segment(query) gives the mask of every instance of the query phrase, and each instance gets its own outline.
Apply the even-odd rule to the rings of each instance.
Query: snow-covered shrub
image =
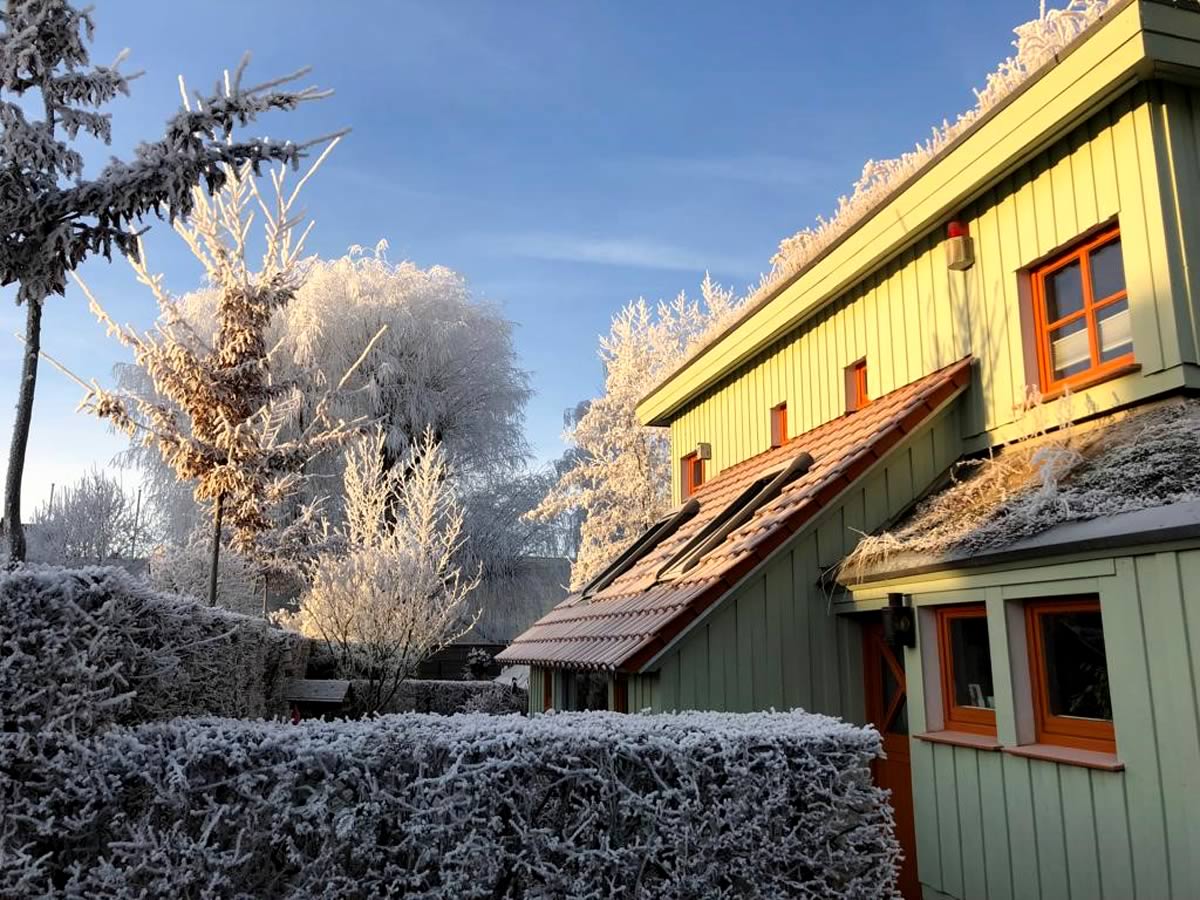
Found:
[[[470,630],[480,617],[467,603],[479,583],[478,573],[466,573],[459,561],[462,544],[463,513],[451,481],[451,469],[432,431],[426,431],[411,457],[390,469],[384,467],[385,434],[381,428],[350,446],[345,471],[345,525],[331,530],[330,549],[318,553],[307,567],[309,586],[295,614],[278,614],[277,621],[323,643],[336,660],[341,677],[361,681],[355,695],[363,711],[372,712],[386,708],[399,686],[414,673],[421,662]]]
[[[179,720],[113,730],[83,740],[40,734],[44,756],[28,766],[26,749],[0,734],[0,826],[1,892],[21,891],[23,896],[119,896],[492,898],[676,898],[765,897],[872,898],[894,896],[898,846],[884,792],[873,785],[868,764],[881,748],[877,732],[820,716],[797,713],[642,715],[579,713],[524,717],[405,715],[353,722],[287,724],[222,720]]]
[[[129,724],[184,715],[265,716],[277,710],[284,676],[301,638],[257,620],[154,592],[149,586],[118,568],[69,569],[29,566],[0,574],[0,732],[58,730],[87,734],[113,724]]]
[[[468,651],[464,668],[463,677],[467,680],[482,680],[488,678],[488,671],[494,664],[494,655],[483,647],[474,647]]]
[[[528,691],[492,681],[475,681],[420,679],[409,679],[400,685],[392,699],[381,711],[391,713],[404,713],[411,712],[447,715],[463,712],[481,712],[493,714],[524,713],[528,708]]]

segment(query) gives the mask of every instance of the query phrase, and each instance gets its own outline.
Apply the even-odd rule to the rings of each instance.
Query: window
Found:
[[[683,457],[681,461],[681,487],[682,497],[685,501],[694,494],[704,482],[704,461],[696,451]]]
[[[789,438],[788,430],[787,407],[786,402],[777,405],[771,409],[771,448],[781,447]]]
[[[995,705],[986,609],[983,603],[939,608],[936,612],[940,662],[944,729],[987,734],[996,734]]]
[[[867,361],[863,358],[846,367],[845,372],[846,404],[847,412],[854,412],[869,404]]]
[[[1094,598],[1030,602],[1026,607],[1027,638],[1030,661],[1034,723],[1037,742],[1109,753],[1116,753],[1104,639],[1099,602]]]
[[[608,676],[600,672],[566,670],[564,673],[566,710],[574,711],[608,710]]]
[[[1133,362],[1132,329],[1123,267],[1119,229],[1113,228],[1059,256],[1032,272],[1032,282],[1038,363],[1042,389],[1046,392],[1088,381]]]
[[[552,709],[554,705],[553,698],[553,681],[554,675],[552,670],[548,669],[543,669],[543,710],[548,711]]]

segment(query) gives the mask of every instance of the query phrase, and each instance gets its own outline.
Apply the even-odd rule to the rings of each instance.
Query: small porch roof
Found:
[[[842,564],[836,580],[848,588],[942,570],[989,565],[1025,559],[1200,538],[1200,400],[1178,399],[1098,419],[1084,427],[1068,428],[1006,448],[991,459],[970,461],[967,476],[922,502],[889,532],[866,537]]]

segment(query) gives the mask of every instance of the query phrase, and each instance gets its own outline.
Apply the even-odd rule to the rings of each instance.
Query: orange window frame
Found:
[[[1075,598],[1029,601],[1025,610],[1033,711],[1036,741],[1040,743],[1115,754],[1115,730],[1112,721],[1053,715],[1050,709],[1045,652],[1040,617],[1049,614],[1071,612],[1100,612],[1099,600],[1095,598]]]
[[[939,608],[936,612],[941,689],[944,729],[989,735],[996,735],[996,719],[994,710],[959,706],[956,702],[957,694],[954,683],[953,648],[951,637],[951,626],[955,620],[970,618],[987,618],[985,603],[973,603]]]
[[[868,390],[868,376],[867,361],[865,357],[847,366],[845,370],[846,400],[847,412],[853,412],[863,408],[871,403]]]
[[[778,448],[788,441],[788,428],[787,405],[785,401],[771,408],[771,448]]]
[[[681,493],[684,500],[692,496],[704,483],[705,471],[704,460],[694,451],[681,458]]]
[[[1093,293],[1090,253],[1121,238],[1119,227],[1114,226],[1062,253],[1031,271],[1037,364],[1043,392],[1049,392],[1095,381],[1109,373],[1131,365],[1134,361],[1133,351],[1106,362],[1100,362],[1099,330],[1096,315],[1098,311],[1128,298],[1127,287],[1103,298],[1094,298]],[[1091,363],[1088,369],[1061,379],[1055,379],[1051,343],[1052,332],[1081,318],[1085,320]],[[1047,319],[1045,283],[1048,277],[1077,260],[1080,265],[1084,308],[1052,322]]]

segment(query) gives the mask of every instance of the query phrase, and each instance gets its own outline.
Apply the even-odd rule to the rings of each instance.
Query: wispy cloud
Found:
[[[632,166],[659,174],[691,179],[734,181],[771,186],[808,187],[825,185],[835,174],[835,168],[829,161],[769,154],[741,154],[737,155],[692,157],[648,156],[634,157],[622,163],[626,166]]]
[[[491,246],[500,252],[533,259],[660,270],[701,272],[706,270],[728,276],[749,277],[757,273],[754,264],[743,260],[707,254],[695,250],[648,239],[580,236],[533,232],[498,237],[489,240]]]

